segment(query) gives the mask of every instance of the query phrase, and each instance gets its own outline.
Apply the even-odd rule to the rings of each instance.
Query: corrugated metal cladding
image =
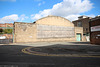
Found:
[[[100,18],[96,19],[94,19],[90,21],[90,43],[95,44],[96,44],[100,45]]]

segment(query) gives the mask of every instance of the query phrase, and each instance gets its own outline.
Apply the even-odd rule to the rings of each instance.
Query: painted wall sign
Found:
[[[37,38],[54,38],[65,37],[69,37],[70,38],[75,36],[75,32],[74,34],[75,30],[74,32],[74,27],[69,27],[61,26],[47,25],[37,25]]]
[[[98,31],[100,31],[100,24],[99,26],[95,26],[91,27],[91,32]]]

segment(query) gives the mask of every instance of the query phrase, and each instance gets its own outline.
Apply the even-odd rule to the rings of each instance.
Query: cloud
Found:
[[[46,3],[45,2],[45,1],[42,2],[37,5],[40,6]]]
[[[63,0],[63,1],[54,5],[53,6],[51,9],[44,9],[43,11],[39,11],[39,13],[38,13],[33,16],[31,16],[33,20],[36,20],[40,18],[44,17],[48,15],[53,15],[60,16],[70,19],[71,21],[75,19],[76,19],[76,17],[80,16],[81,13],[84,13],[92,9],[93,7],[93,3],[90,2],[90,0]]]
[[[17,21],[21,22],[29,18],[30,17],[28,17],[24,14],[23,14],[19,16],[17,14],[14,14],[0,18],[0,23],[12,23]]]
[[[6,23],[13,22],[18,20],[18,15],[16,14],[11,14],[13,15],[6,16],[2,18],[0,18],[0,23]]]
[[[6,1],[15,2],[17,0],[0,0],[1,1]]]
[[[40,3],[37,5],[40,6],[42,4]]]
[[[86,16],[93,17],[93,18],[97,16],[92,14],[90,15],[88,15]]]
[[[30,18],[24,14],[22,14],[19,18],[20,22],[22,22],[24,20]]]
[[[77,14],[77,15],[72,14],[74,15],[69,15],[64,18],[66,18],[71,21],[73,20],[77,20],[79,16],[82,16]]]

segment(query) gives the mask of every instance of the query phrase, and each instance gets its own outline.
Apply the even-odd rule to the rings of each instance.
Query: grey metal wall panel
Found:
[[[67,27],[61,26],[47,25],[39,25],[38,23],[37,28],[37,38],[59,38],[63,37],[70,38],[75,36],[75,34],[74,27]]]

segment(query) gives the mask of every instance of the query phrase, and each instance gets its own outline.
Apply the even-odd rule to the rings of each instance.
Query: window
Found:
[[[82,27],[82,23],[80,22],[78,22],[78,27]]]
[[[83,31],[85,31],[85,28],[83,28]]]
[[[86,33],[86,36],[90,36],[90,34],[88,33]]]
[[[83,36],[86,36],[86,34],[83,34]]]
[[[88,28],[86,28],[86,31],[88,31]]]

